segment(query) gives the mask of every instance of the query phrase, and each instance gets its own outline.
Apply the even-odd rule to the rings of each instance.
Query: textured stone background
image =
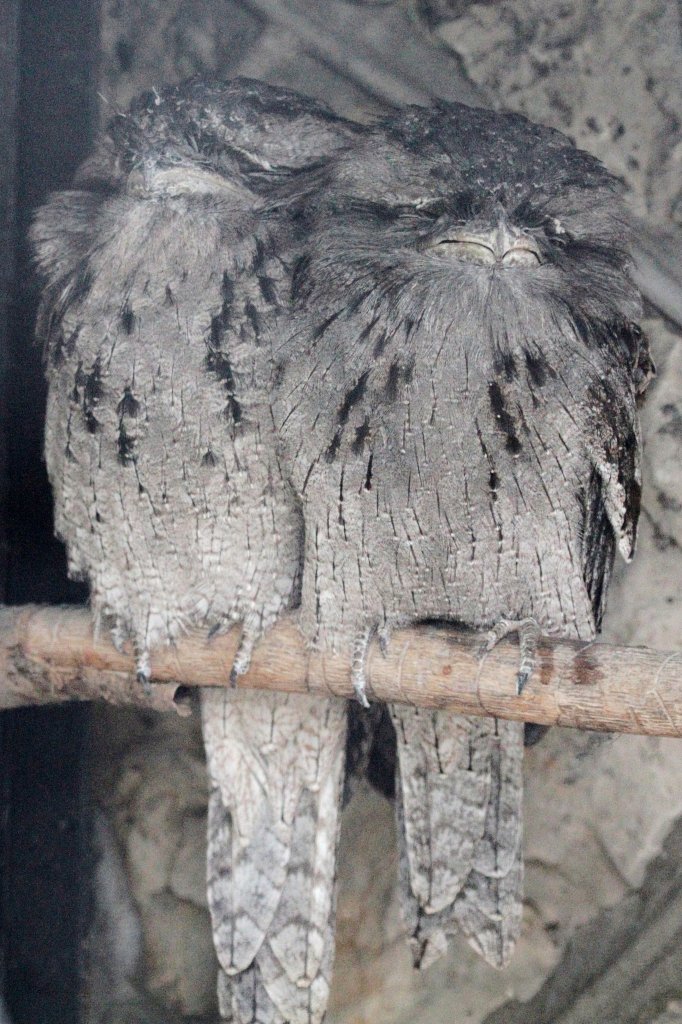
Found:
[[[641,1016],[618,969],[664,886],[666,907],[675,899],[679,858],[670,836],[682,819],[682,750],[679,741],[623,737],[591,749],[590,736],[554,729],[526,758],[526,910],[523,936],[509,969],[499,973],[481,963],[463,942],[422,976],[411,970],[394,891],[396,860],[392,807],[381,795],[360,788],[345,811],[341,846],[337,960],[329,1024],[461,1024],[484,1021],[542,1023],[552,1021],[682,1021],[681,921],[667,948],[653,921],[646,949],[660,941],[669,982],[661,986],[656,1012]],[[508,107],[565,131],[625,180],[633,209],[660,224],[682,224],[682,58],[680,5],[660,0],[523,0],[475,4],[452,0],[422,0],[418,10],[432,33],[457,53],[468,76],[492,105]],[[91,986],[91,1023],[215,1018],[214,963],[203,883],[206,785],[198,723],[103,709],[98,715],[93,735],[94,789],[102,810],[100,914],[92,945],[107,949],[106,966],[96,960]],[[373,100],[318,59],[301,52],[298,41],[243,5],[222,0],[103,0],[101,87],[103,111],[126,103],[139,89],[182,78],[197,71],[258,76],[320,95],[342,112],[365,118],[375,111]],[[644,412],[646,472],[639,550],[633,566],[620,566],[612,587],[605,633],[609,639],[667,649],[679,648],[682,608],[682,336],[650,311],[646,321],[659,371]],[[588,976],[598,960],[608,981],[588,992]],[[597,1015],[598,998],[608,988],[618,1008]],[[567,990],[587,992],[575,1008]],[[116,998],[125,1006],[113,1017]]]

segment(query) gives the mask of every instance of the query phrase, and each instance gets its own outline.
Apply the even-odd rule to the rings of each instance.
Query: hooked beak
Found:
[[[480,265],[512,267],[519,266],[539,266],[542,262],[541,253],[535,240],[528,234],[507,224],[504,219],[500,219],[496,227],[489,229],[451,229],[434,239],[429,240],[427,247],[463,261]]]

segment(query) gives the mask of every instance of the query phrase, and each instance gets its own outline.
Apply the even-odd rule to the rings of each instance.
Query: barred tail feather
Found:
[[[334,953],[335,867],[345,755],[346,702],[275,693],[259,694],[236,690],[214,690],[202,694],[202,715],[211,789],[209,807],[208,892],[216,949],[221,968],[219,991],[223,1018],[239,1024],[321,1024],[326,1007]]]
[[[392,706],[390,711],[396,728],[399,770],[397,809],[399,841],[401,846],[400,869],[401,903],[410,934],[415,965],[424,968],[446,952],[449,940],[458,930],[489,963],[500,968],[507,963],[520,930],[522,903],[522,779],[523,725],[484,718],[465,718],[438,711]]]

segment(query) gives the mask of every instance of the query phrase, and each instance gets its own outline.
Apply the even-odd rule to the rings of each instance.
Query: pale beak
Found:
[[[487,230],[451,229],[447,234],[428,242],[428,248],[436,248],[462,261],[482,265],[511,267],[518,266],[539,266],[542,262],[541,253],[535,240],[527,233],[508,225],[502,218],[495,228]]]

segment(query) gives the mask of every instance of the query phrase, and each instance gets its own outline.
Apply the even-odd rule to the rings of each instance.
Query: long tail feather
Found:
[[[399,774],[397,810],[401,858],[400,883],[403,911],[410,933],[415,965],[425,967],[446,952],[449,938],[459,930],[488,962],[500,968],[507,963],[520,930],[522,905],[522,776],[523,726],[517,723],[463,717],[395,705],[390,708],[397,735]]]
[[[211,789],[209,805],[208,861],[208,892],[216,949],[222,970],[219,991],[222,1017],[238,1024],[319,1024],[324,1017],[334,952],[334,886],[346,733],[346,702],[272,693],[255,694],[237,690],[206,690],[202,696],[202,718]]]

